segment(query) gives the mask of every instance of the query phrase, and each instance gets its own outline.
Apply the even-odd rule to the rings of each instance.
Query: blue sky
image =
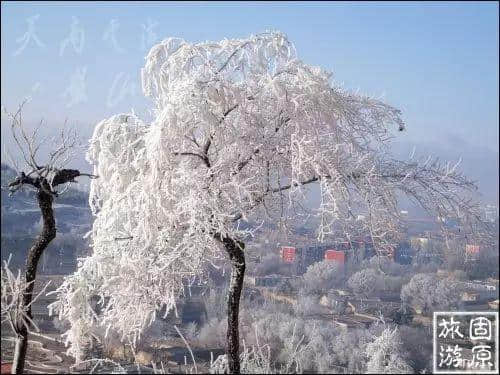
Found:
[[[451,158],[463,153],[484,152],[486,160],[480,163],[493,163],[493,175],[498,193],[498,6],[497,2],[423,3],[372,2],[368,3],[292,3],[239,3],[144,3],[124,2],[96,3],[2,2],[2,88],[1,103],[11,110],[28,94],[33,98],[26,111],[27,122],[43,117],[51,124],[58,124],[66,118],[78,127],[82,137],[88,137],[97,122],[110,115],[134,109],[139,114],[145,114],[150,102],[142,96],[140,88],[140,72],[147,50],[140,47],[144,27],[149,20],[158,23],[153,29],[157,41],[173,35],[191,41],[218,40],[224,38],[239,38],[270,29],[284,31],[295,44],[300,58],[309,64],[321,66],[334,73],[334,79],[348,88],[384,98],[387,102],[401,109],[409,130],[402,135],[401,148],[414,144],[446,150]],[[68,107],[69,99],[63,96],[75,72],[85,69],[85,100]],[[69,41],[62,57],[59,53],[61,45],[70,34],[73,15],[77,18],[85,36],[83,44],[77,43],[81,50],[80,55]],[[32,37],[21,52],[13,56],[22,46],[22,38],[28,30],[28,18],[39,15],[34,22],[34,32],[43,48]],[[115,50],[111,39],[102,39],[112,19],[118,20],[116,42],[122,51]],[[127,78],[123,97],[116,95]],[[2,134],[7,129],[2,118]],[[116,79],[115,91],[109,94]]]

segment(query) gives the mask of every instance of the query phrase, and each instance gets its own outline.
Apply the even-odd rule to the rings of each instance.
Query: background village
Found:
[[[432,369],[432,311],[497,311],[499,302],[498,287],[498,242],[489,247],[468,243],[464,237],[456,243],[455,251],[447,251],[440,229],[442,223],[453,232],[457,222],[445,219],[426,217],[420,212],[402,211],[407,229],[401,242],[387,249],[383,256],[376,256],[368,237],[361,237],[349,243],[343,238],[323,244],[317,242],[312,223],[297,223],[294,235],[287,235],[274,224],[263,225],[248,249],[249,259],[243,295],[243,322],[246,308],[258,309],[284,319],[286,311],[303,321],[317,322],[322,328],[353,335],[389,324],[395,324],[409,334],[405,346],[418,346],[418,366],[422,369]],[[148,342],[135,353],[117,341],[89,349],[135,371],[138,361],[143,372],[152,371],[151,362],[162,362],[173,372],[184,372],[193,366],[187,347],[172,326],[177,325],[192,347],[200,366],[224,352],[225,326],[225,297],[230,267],[222,262],[219,269],[210,268],[211,282],[205,285],[185,285],[185,296],[177,306],[178,317],[171,314],[165,319],[159,318],[145,336]],[[39,291],[50,281],[46,292],[57,289],[65,276],[76,270],[78,259],[89,252],[88,241],[81,238],[91,227],[91,215],[87,205],[87,193],[71,188],[56,205],[61,233],[46,251],[39,266],[40,276],[36,283],[35,292]],[[39,215],[30,191],[10,197],[2,190],[2,260],[11,256],[11,265],[22,267],[29,244],[39,229]],[[27,371],[62,371],[73,366],[73,360],[64,355],[65,347],[59,336],[66,329],[57,318],[49,315],[47,307],[56,297],[44,294],[33,305],[34,317],[44,335],[61,341],[57,342],[41,337],[31,337],[40,350],[31,352]],[[2,359],[7,360],[12,353],[9,326],[2,326]],[[483,206],[483,219],[498,228],[498,212],[496,206]],[[354,356],[339,359],[337,371],[348,371],[358,365]],[[14,170],[2,164],[2,184],[14,175]],[[414,276],[423,273],[429,276],[429,283],[418,284]],[[440,293],[450,294],[439,302],[432,298]],[[108,371],[116,365],[103,366],[94,371]],[[71,371],[88,371],[93,367],[88,365]],[[361,213],[356,220],[365,220]],[[409,301],[406,294],[413,294]]]

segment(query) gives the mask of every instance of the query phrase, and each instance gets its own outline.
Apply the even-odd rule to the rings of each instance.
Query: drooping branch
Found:
[[[481,221],[479,215],[473,211],[476,205],[465,199],[458,192],[454,193],[449,188],[453,186],[459,188],[460,192],[477,190],[477,186],[461,174],[449,169],[445,168],[436,162],[431,166],[427,161],[421,165],[417,163],[406,163],[398,161],[386,162],[377,168],[370,171],[354,171],[347,173],[343,176],[344,183],[355,182],[362,179],[373,179],[392,184],[408,196],[418,199],[421,206],[431,212],[433,207],[427,203],[430,199],[420,196],[423,194],[427,196],[431,194],[437,195],[436,199],[432,199],[433,202],[444,201],[450,206],[461,207],[467,210],[477,221]],[[263,203],[265,198],[273,194],[283,192],[295,187],[305,186],[324,180],[331,180],[333,176],[327,175],[315,176],[302,181],[295,181],[289,184],[272,188],[267,185],[265,191],[255,198],[249,209],[253,209]],[[240,213],[233,217],[233,221],[238,221],[244,216]],[[356,188],[361,188],[355,184]]]

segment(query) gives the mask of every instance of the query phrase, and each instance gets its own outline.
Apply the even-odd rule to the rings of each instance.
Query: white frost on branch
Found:
[[[369,343],[366,347],[366,352],[368,359],[367,366],[366,364],[368,374],[409,374],[413,373],[413,370],[405,358],[405,354],[402,350],[402,342],[399,330],[396,328],[392,329],[388,327],[377,337],[375,337],[373,342]]]
[[[425,207],[448,211],[459,208],[465,213],[471,206],[459,198],[460,192],[474,186],[451,168],[447,171],[436,163],[396,162],[387,154],[387,143],[391,136],[390,126],[403,131],[404,125],[399,110],[372,98],[351,93],[330,83],[331,75],[320,68],[310,66],[298,59],[294,46],[282,32],[267,32],[244,39],[223,40],[219,42],[189,43],[179,38],[169,38],[154,46],[148,54],[142,76],[144,94],[153,100],[155,118],[151,124],[145,124],[133,114],[116,115],[97,124],[87,156],[99,178],[91,182],[90,206],[96,216],[92,231],[93,256],[83,259],[75,274],[68,277],[59,290],[59,301],[53,305],[61,318],[70,320],[71,328],[66,334],[71,353],[78,358],[90,336],[113,329],[134,344],[146,326],[152,322],[160,309],[173,310],[184,280],[203,280],[202,265],[224,255],[220,250],[221,238],[244,241],[253,233],[239,224],[244,221],[283,218],[301,208],[306,190],[312,183],[319,183],[322,203],[314,213],[320,217],[319,240],[339,230],[350,236],[361,223],[354,220],[356,211],[367,212],[364,230],[370,233],[377,247],[393,242],[400,228],[396,197],[398,191],[413,197]],[[96,306],[91,306],[90,299],[95,295],[101,297]]]
[[[7,322],[15,335],[22,326],[27,327],[30,331],[32,326],[39,333],[39,328],[29,315],[28,310],[38,299],[45,291],[50,284],[50,281],[46,284],[36,296],[31,300],[30,304],[24,307],[23,304],[24,293],[29,285],[21,274],[21,270],[19,268],[16,276],[10,269],[9,265],[12,255],[10,253],[8,260],[3,262],[3,266],[1,269],[1,323]]]

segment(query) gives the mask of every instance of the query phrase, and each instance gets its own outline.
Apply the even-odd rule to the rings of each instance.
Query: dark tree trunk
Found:
[[[228,302],[227,306],[228,312],[227,345],[226,352],[228,360],[230,374],[240,374],[239,345],[239,310],[240,298],[242,290],[245,268],[244,243],[229,238],[224,238],[222,241],[231,261],[232,268],[229,288],[228,293]]]
[[[45,180],[43,188],[38,189],[37,196],[38,203],[41,211],[43,223],[43,227],[41,232],[36,239],[29,251],[26,263],[25,279],[27,284],[23,297],[22,303],[22,307],[30,318],[32,318],[30,302],[31,303],[38,262],[47,246],[56,237],[56,229],[52,206],[53,198],[48,185]],[[19,374],[23,373],[28,343],[28,328],[20,318],[16,323],[17,334],[12,369],[12,374]]]

